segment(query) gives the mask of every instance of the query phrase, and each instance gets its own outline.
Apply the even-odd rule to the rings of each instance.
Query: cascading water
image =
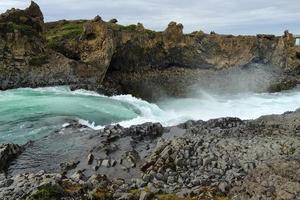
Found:
[[[259,94],[250,93],[246,94],[224,95],[212,95],[202,92],[198,95],[190,98],[172,99],[167,99],[156,104],[149,103],[140,99],[135,98],[130,95],[124,95],[109,97],[92,92],[83,90],[72,91],[67,87],[62,87],[57,87],[39,88],[35,89],[25,88],[3,91],[0,92],[0,143],[6,143],[10,142],[23,144],[30,140],[36,140],[52,133],[60,129],[64,124],[74,120],[78,120],[82,123],[87,125],[95,129],[99,129],[108,124],[119,124],[126,127],[136,124],[140,124],[146,122],[159,122],[166,126],[180,123],[190,119],[197,120],[204,120],[221,117],[239,117],[243,119],[251,119],[268,114],[280,114],[286,111],[291,111],[300,107],[300,88],[285,92],[269,94],[265,93]]]

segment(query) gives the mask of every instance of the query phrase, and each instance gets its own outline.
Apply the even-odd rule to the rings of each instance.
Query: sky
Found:
[[[207,32],[214,31],[221,34],[248,35],[253,35],[260,33],[282,35],[286,29],[295,34],[300,34],[300,0],[36,0],[44,13],[45,21],[53,21],[61,19],[90,19],[99,14],[105,21],[114,18],[118,19],[119,23],[124,25],[133,24],[140,22],[147,28],[160,31],[165,29],[167,25],[170,21],[175,21],[183,24],[185,33],[201,30]],[[30,0],[0,0],[0,11],[1,13],[12,7],[19,8],[25,8],[30,4]]]

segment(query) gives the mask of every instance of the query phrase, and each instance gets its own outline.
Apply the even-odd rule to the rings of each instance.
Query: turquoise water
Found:
[[[75,120],[94,129],[100,129],[109,124],[119,124],[126,127],[147,122],[160,122],[165,126],[178,124],[187,120],[207,120],[212,118],[225,117],[238,117],[242,119],[252,119],[269,114],[280,114],[287,111],[293,111],[300,107],[300,88],[280,93],[266,94],[268,93],[257,94],[253,93],[229,95],[213,95],[209,94],[204,91],[200,91],[195,95],[189,98],[169,99],[153,104],[131,96],[132,95],[122,95],[110,97],[97,94],[93,92],[82,90],[72,91],[66,86],[54,87],[31,89],[32,88],[23,88],[4,91],[0,91],[0,143],[16,143],[23,144],[31,140],[36,140],[60,130],[66,123],[70,123]]]
[[[134,118],[139,115],[139,111],[137,110],[130,104],[103,96],[95,96],[79,91],[75,92],[71,92],[68,87],[57,87],[55,88],[27,89],[19,89],[4,91],[0,92],[0,143],[10,142],[19,143],[24,143],[28,141],[37,139],[47,135],[54,130],[60,129],[64,123],[70,122],[73,120],[84,119],[93,122],[98,125],[104,125],[118,122]]]

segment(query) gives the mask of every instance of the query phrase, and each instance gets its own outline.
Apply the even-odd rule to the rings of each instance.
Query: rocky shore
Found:
[[[299,199],[300,193],[300,181],[299,177],[300,163],[300,110],[279,115],[264,116],[254,120],[243,121],[237,118],[223,118],[206,121],[191,121],[172,127],[163,127],[158,123],[150,123],[124,128],[118,125],[114,126],[108,126],[104,129],[96,131],[74,122],[62,129],[58,134],[79,134],[86,136],[87,144],[77,160],[66,160],[60,164],[54,161],[50,164],[58,166],[55,170],[45,171],[37,168],[27,173],[25,165],[23,173],[17,174],[13,172],[14,167],[21,158],[22,154],[12,162],[7,171],[6,176],[1,176],[0,187],[0,199],[138,199],[142,200],[151,199],[292,199]],[[10,156],[10,150],[5,153],[1,153],[1,162]],[[26,147],[24,154],[39,140]]]
[[[205,121],[188,121],[177,126],[165,127],[158,123],[147,123],[126,128],[119,125],[108,126],[100,130],[95,130],[73,121],[66,125],[60,130],[41,139],[30,142],[23,146],[15,144],[0,144],[0,200],[19,199],[51,199],[148,200],[189,200],[204,199],[227,200],[287,199],[291,200],[300,199],[300,109],[280,115],[263,116],[254,120],[243,120],[236,118],[222,118]],[[157,32],[146,29],[142,24],[124,26],[117,24],[116,18],[107,22],[98,16],[91,20],[60,21],[45,23],[43,15],[38,5],[33,2],[26,10],[12,9],[0,15],[0,89],[4,90],[12,88],[69,85],[72,89],[85,88],[107,94],[129,94],[149,100],[154,100],[164,97],[178,97],[187,96],[196,88],[202,88],[210,92],[271,92],[291,89],[300,83],[300,47],[295,45],[295,37],[286,30],[282,36],[259,34],[255,36],[242,36],[220,35],[213,32],[209,34],[199,31],[184,35],[182,24],[171,22],[163,32]],[[72,148],[63,150],[67,138]],[[55,145],[48,141],[57,141]],[[41,150],[46,150],[41,153],[35,153]],[[45,144],[52,144],[51,148]]]

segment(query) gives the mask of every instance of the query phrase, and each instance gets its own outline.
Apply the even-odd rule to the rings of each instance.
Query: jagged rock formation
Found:
[[[42,14],[37,4],[33,3],[27,10],[17,10],[13,9],[1,15],[0,20],[1,31],[0,44],[1,48],[0,57],[0,88],[3,89],[26,86],[34,87],[47,85],[68,84],[80,87],[87,85],[94,90],[103,85],[113,93],[129,93],[148,99],[156,99],[163,95],[178,96],[184,96],[194,84],[204,87],[208,86],[207,82],[216,82],[217,87],[222,87],[233,84],[225,82],[231,79],[230,74],[257,72],[256,79],[250,78],[248,83],[256,83],[250,90],[256,91],[277,91],[294,87],[299,82],[300,64],[300,48],[294,46],[295,40],[292,35],[287,32],[281,37],[276,37],[272,35],[238,36],[211,34],[206,34],[200,31],[189,34],[183,34],[183,25],[172,21],[164,32],[156,32],[146,29],[140,22],[136,25],[124,26],[117,24],[117,20],[105,22],[98,16],[91,20],[68,21],[64,20],[44,24]],[[270,76],[257,76],[262,72]]]
[[[81,22],[85,30],[80,40],[75,38],[76,48],[70,48],[70,43],[62,38],[56,39],[57,43],[63,41],[63,45],[56,49],[78,55],[78,59],[85,61],[85,48],[88,46],[94,50],[88,50],[90,56],[96,54],[102,58],[97,58],[99,67],[104,70],[105,78],[102,84],[107,88],[111,88],[117,93],[129,93],[148,99],[156,99],[163,95],[178,96],[185,95],[190,87],[196,84],[207,86],[207,82],[218,82],[213,86],[220,87],[227,85],[235,85],[231,82],[226,82],[232,79],[231,75],[237,76],[242,73],[241,81],[247,79],[246,73],[257,76],[248,79],[248,85],[256,84],[250,89],[254,91],[277,91],[294,87],[298,81],[300,60],[295,56],[300,49],[294,46],[294,37],[288,33],[281,37],[277,37],[270,35],[244,36],[236,36],[212,34],[206,34],[200,31],[189,34],[183,34],[183,25],[171,22],[164,32],[155,32],[145,29],[141,23],[125,27],[112,22],[105,22],[101,19]],[[47,32],[59,28],[60,24],[52,25]],[[106,38],[105,42],[97,44],[96,40],[101,41]],[[100,52],[107,52],[104,57]],[[66,26],[73,22],[65,22]],[[98,54],[95,48],[95,44],[98,49]]]
[[[43,30],[44,28],[43,15],[38,5],[32,2],[29,8],[24,10],[12,9],[8,11],[0,16],[0,50],[0,89],[4,89],[29,86],[30,87],[35,87],[53,85],[69,84],[81,82],[90,84],[96,82],[95,74],[97,74],[94,66],[90,66],[84,63],[69,59],[62,55],[48,48],[47,49],[46,41]]]
[[[76,148],[82,146],[80,154],[74,157],[67,151],[68,157],[61,164],[56,158],[50,163],[44,164],[51,168],[37,166],[33,169],[24,168],[24,161],[28,159],[28,150],[35,149],[41,144],[42,140],[33,142],[22,154],[9,167],[8,177],[0,179],[0,199],[39,199],[43,198],[48,199],[112,199],[138,199],[149,195],[155,199],[180,199],[184,200],[197,199],[297,199],[300,194],[299,180],[300,132],[300,109],[293,112],[288,112],[281,115],[264,116],[254,120],[241,120],[237,118],[223,118],[206,121],[191,121],[172,127],[163,127],[158,123],[150,123],[124,128],[118,125],[105,127],[103,130],[97,131],[75,123],[64,128],[54,136],[65,135],[69,137],[75,137],[80,135],[80,141],[72,146]],[[61,152],[48,152],[53,156],[62,157]],[[33,157],[40,162],[47,154]],[[25,166],[30,168],[31,163]],[[49,172],[39,171],[43,169]],[[72,161],[71,157],[77,159]]]
[[[9,163],[11,161],[19,155],[24,150],[23,147],[20,146],[15,144],[1,144],[0,147],[0,173],[1,173],[5,170]]]

